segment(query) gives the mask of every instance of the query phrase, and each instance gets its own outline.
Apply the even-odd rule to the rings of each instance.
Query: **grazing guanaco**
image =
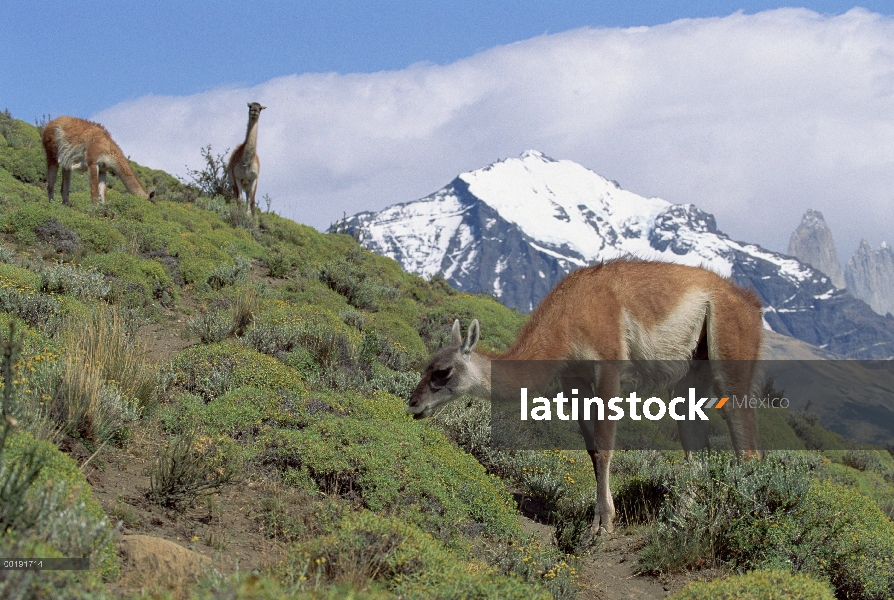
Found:
[[[499,356],[475,352],[480,329],[477,319],[472,321],[464,340],[458,319],[453,325],[451,345],[435,353],[410,399],[407,411],[416,418],[430,417],[442,406],[463,395],[489,397],[491,392],[491,361],[667,361],[688,365],[691,359],[709,360],[708,376],[695,378],[699,396],[712,387],[716,396],[750,395],[762,341],[762,306],[755,294],[706,269],[675,264],[621,259],[573,271],[551,291],[530,316],[513,345]],[[609,485],[609,473],[617,422],[595,420],[591,432],[580,422],[597,481],[597,508],[593,526],[597,533],[610,532],[615,511]],[[726,403],[723,408],[735,452],[746,457],[758,454],[755,412]],[[606,399],[619,396],[623,368],[602,362],[589,381],[596,381],[597,397]],[[679,421],[681,441],[687,453],[707,447],[705,428],[693,428],[691,422]],[[563,389],[590,385],[571,374],[562,375],[560,365],[552,375],[561,375]],[[670,385],[691,376],[685,367]]]
[[[144,199],[151,199],[155,194],[146,192],[133,172],[126,157],[105,128],[100,124],[74,117],[62,116],[51,121],[43,128],[42,141],[46,153],[48,198],[52,203],[58,168],[62,168],[63,174],[61,191],[63,203],[68,205],[72,169],[88,171],[91,198],[94,205],[98,202],[105,202],[106,182],[106,173],[110,171],[122,181],[128,192]]]
[[[260,166],[257,154],[258,121],[260,113],[265,107],[256,102],[248,103],[249,116],[245,141],[234,149],[230,157],[227,170],[233,193],[237,199],[241,199],[244,192],[246,202],[253,215],[256,211],[255,197],[258,183]]]

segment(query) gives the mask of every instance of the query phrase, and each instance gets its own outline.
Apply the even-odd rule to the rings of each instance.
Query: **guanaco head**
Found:
[[[407,411],[417,419],[429,417],[446,404],[465,394],[489,394],[489,379],[483,372],[480,356],[472,353],[479,339],[480,329],[477,319],[470,324],[465,340],[463,340],[459,320],[454,321],[452,329],[452,344],[436,352],[423,373],[421,380],[411,396]]]
[[[259,103],[254,102],[248,103],[249,113],[249,120],[257,120],[259,117],[261,111],[266,108]]]

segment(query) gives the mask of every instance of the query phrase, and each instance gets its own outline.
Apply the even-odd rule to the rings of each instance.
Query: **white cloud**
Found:
[[[269,108],[261,115],[259,149],[262,167],[258,195],[269,193],[279,213],[323,229],[342,215],[412,200],[437,190],[461,172],[534,148],[554,157],[575,160],[635,192],[676,202],[692,202],[717,216],[719,226],[733,236],[783,251],[805,208],[821,209],[835,234],[843,263],[864,235],[874,244],[894,234],[894,19],[859,9],[832,18],[801,9],[781,9],[752,15],[678,21],[661,26],[624,29],[580,29],[497,47],[445,66],[417,64],[402,70],[369,74],[305,74],[277,78],[251,88],[227,88],[184,97],[151,96],[113,106],[93,117],[107,126],[125,151],[139,162],[183,175],[186,165],[200,167],[199,148],[210,142],[217,151],[236,146],[244,135],[248,101],[259,101]]]

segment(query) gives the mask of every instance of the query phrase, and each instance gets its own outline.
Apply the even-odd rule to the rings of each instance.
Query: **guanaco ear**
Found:
[[[260,110],[263,110],[267,108],[268,107],[263,106],[259,107],[262,109]]]
[[[474,319],[470,325],[469,328],[466,339],[462,346],[462,353],[465,359],[468,360],[479,340],[480,334],[480,328],[478,320]]]
[[[453,324],[451,333],[452,337],[452,345],[457,346],[457,347],[461,346],[463,341],[461,331],[460,320],[456,319]]]

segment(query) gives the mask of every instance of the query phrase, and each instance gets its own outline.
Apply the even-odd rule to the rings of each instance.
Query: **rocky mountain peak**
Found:
[[[847,282],[848,289],[853,295],[869,304],[873,310],[880,314],[894,313],[894,252],[885,242],[881,243],[878,250],[873,250],[871,244],[864,238],[860,243],[854,255],[848,262],[845,268],[845,278]]]
[[[846,281],[841,269],[831,230],[825,222],[821,212],[813,209],[808,209],[790,239],[788,253],[828,275],[832,284],[841,289],[845,288]]]

